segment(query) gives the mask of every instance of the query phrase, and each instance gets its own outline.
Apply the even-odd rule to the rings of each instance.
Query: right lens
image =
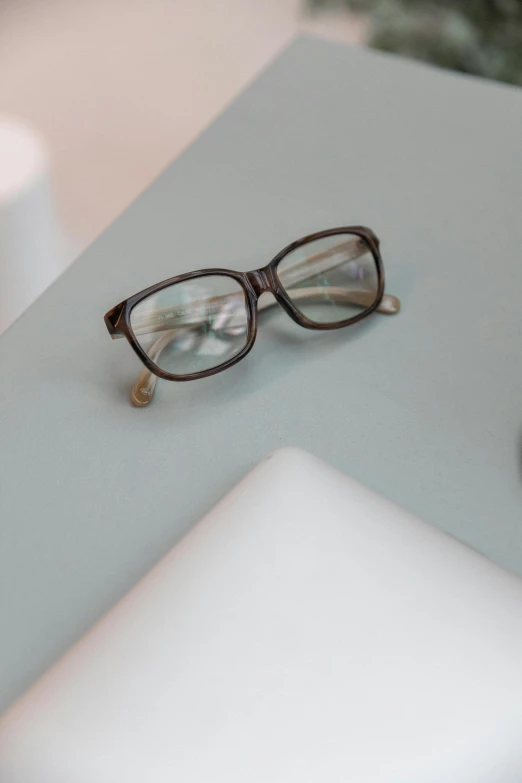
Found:
[[[277,274],[281,284],[294,305],[308,320],[320,324],[334,324],[346,321],[368,310],[375,304],[379,290],[379,275],[376,261],[369,245],[363,237],[352,233],[336,233],[323,236],[300,245],[282,258],[277,268]]]
[[[162,370],[175,375],[186,375],[208,371],[228,362],[244,349],[248,341],[249,321],[246,294],[241,284],[235,279],[226,275],[204,275],[179,282],[160,290],[138,303],[132,310],[130,316],[130,325],[136,339],[149,358]]]

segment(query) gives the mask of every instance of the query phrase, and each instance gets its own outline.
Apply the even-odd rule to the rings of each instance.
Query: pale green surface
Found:
[[[120,597],[215,501],[268,452],[281,445],[303,446],[429,521],[440,525],[505,565],[522,572],[522,482],[520,465],[522,422],[522,94],[517,90],[461,77],[368,52],[302,38],[295,44],[162,176],[0,340],[1,607],[0,704],[5,705]],[[127,395],[141,367],[125,341],[111,342],[101,319],[108,307],[139,289],[174,274],[205,266],[259,267],[289,241],[311,231],[349,223],[366,223],[381,237],[389,290],[403,298],[403,313],[395,318],[377,316],[360,328],[322,335],[301,330],[284,315],[267,317],[251,356],[230,371],[193,384],[160,384],[155,402],[147,410],[132,409]]]

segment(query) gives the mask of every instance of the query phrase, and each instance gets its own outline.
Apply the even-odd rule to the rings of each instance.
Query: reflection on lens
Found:
[[[237,281],[224,275],[207,275],[180,282],[163,289],[137,304],[131,312],[130,319],[131,328],[139,344],[153,362],[164,371],[178,376],[206,371],[224,364],[241,352],[247,343],[248,331],[248,315],[245,291]]]
[[[287,254],[278,265],[277,274],[282,285],[296,308],[307,318],[316,323],[338,323],[351,318],[370,308],[376,301],[379,284],[377,265],[369,246],[365,239],[354,234],[336,234],[317,239],[299,247]]]

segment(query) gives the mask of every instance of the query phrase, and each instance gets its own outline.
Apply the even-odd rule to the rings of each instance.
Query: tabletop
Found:
[[[6,706],[133,585],[160,556],[260,459],[282,444],[303,447],[512,570],[522,573],[522,263],[522,94],[518,89],[438,70],[390,56],[305,37],[297,39],[81,256],[77,262],[0,338],[0,618],[0,709]],[[389,292],[402,298],[402,312],[393,318],[378,314],[359,326],[326,334],[301,329],[282,312],[261,323],[255,347],[246,359],[226,372],[190,384],[160,382],[154,402],[143,410],[131,407],[128,394],[142,367],[125,341],[111,342],[102,320],[106,309],[142,288],[178,273],[206,267],[258,268],[291,240],[317,230],[345,224],[368,224],[380,238]]]

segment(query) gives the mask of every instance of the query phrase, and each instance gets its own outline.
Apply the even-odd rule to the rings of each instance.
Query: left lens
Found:
[[[332,324],[345,321],[369,309],[375,304],[379,290],[379,275],[376,261],[366,240],[358,235],[346,233],[326,236],[301,245],[283,257],[277,268],[277,275],[282,286],[296,308],[310,321],[320,324]]]
[[[244,349],[248,341],[249,321],[245,290],[235,278],[214,274],[200,276],[181,281],[157,291],[135,305],[130,314],[130,325],[135,338],[150,359],[161,369],[171,374],[180,376],[204,372],[218,367],[234,358]]]

